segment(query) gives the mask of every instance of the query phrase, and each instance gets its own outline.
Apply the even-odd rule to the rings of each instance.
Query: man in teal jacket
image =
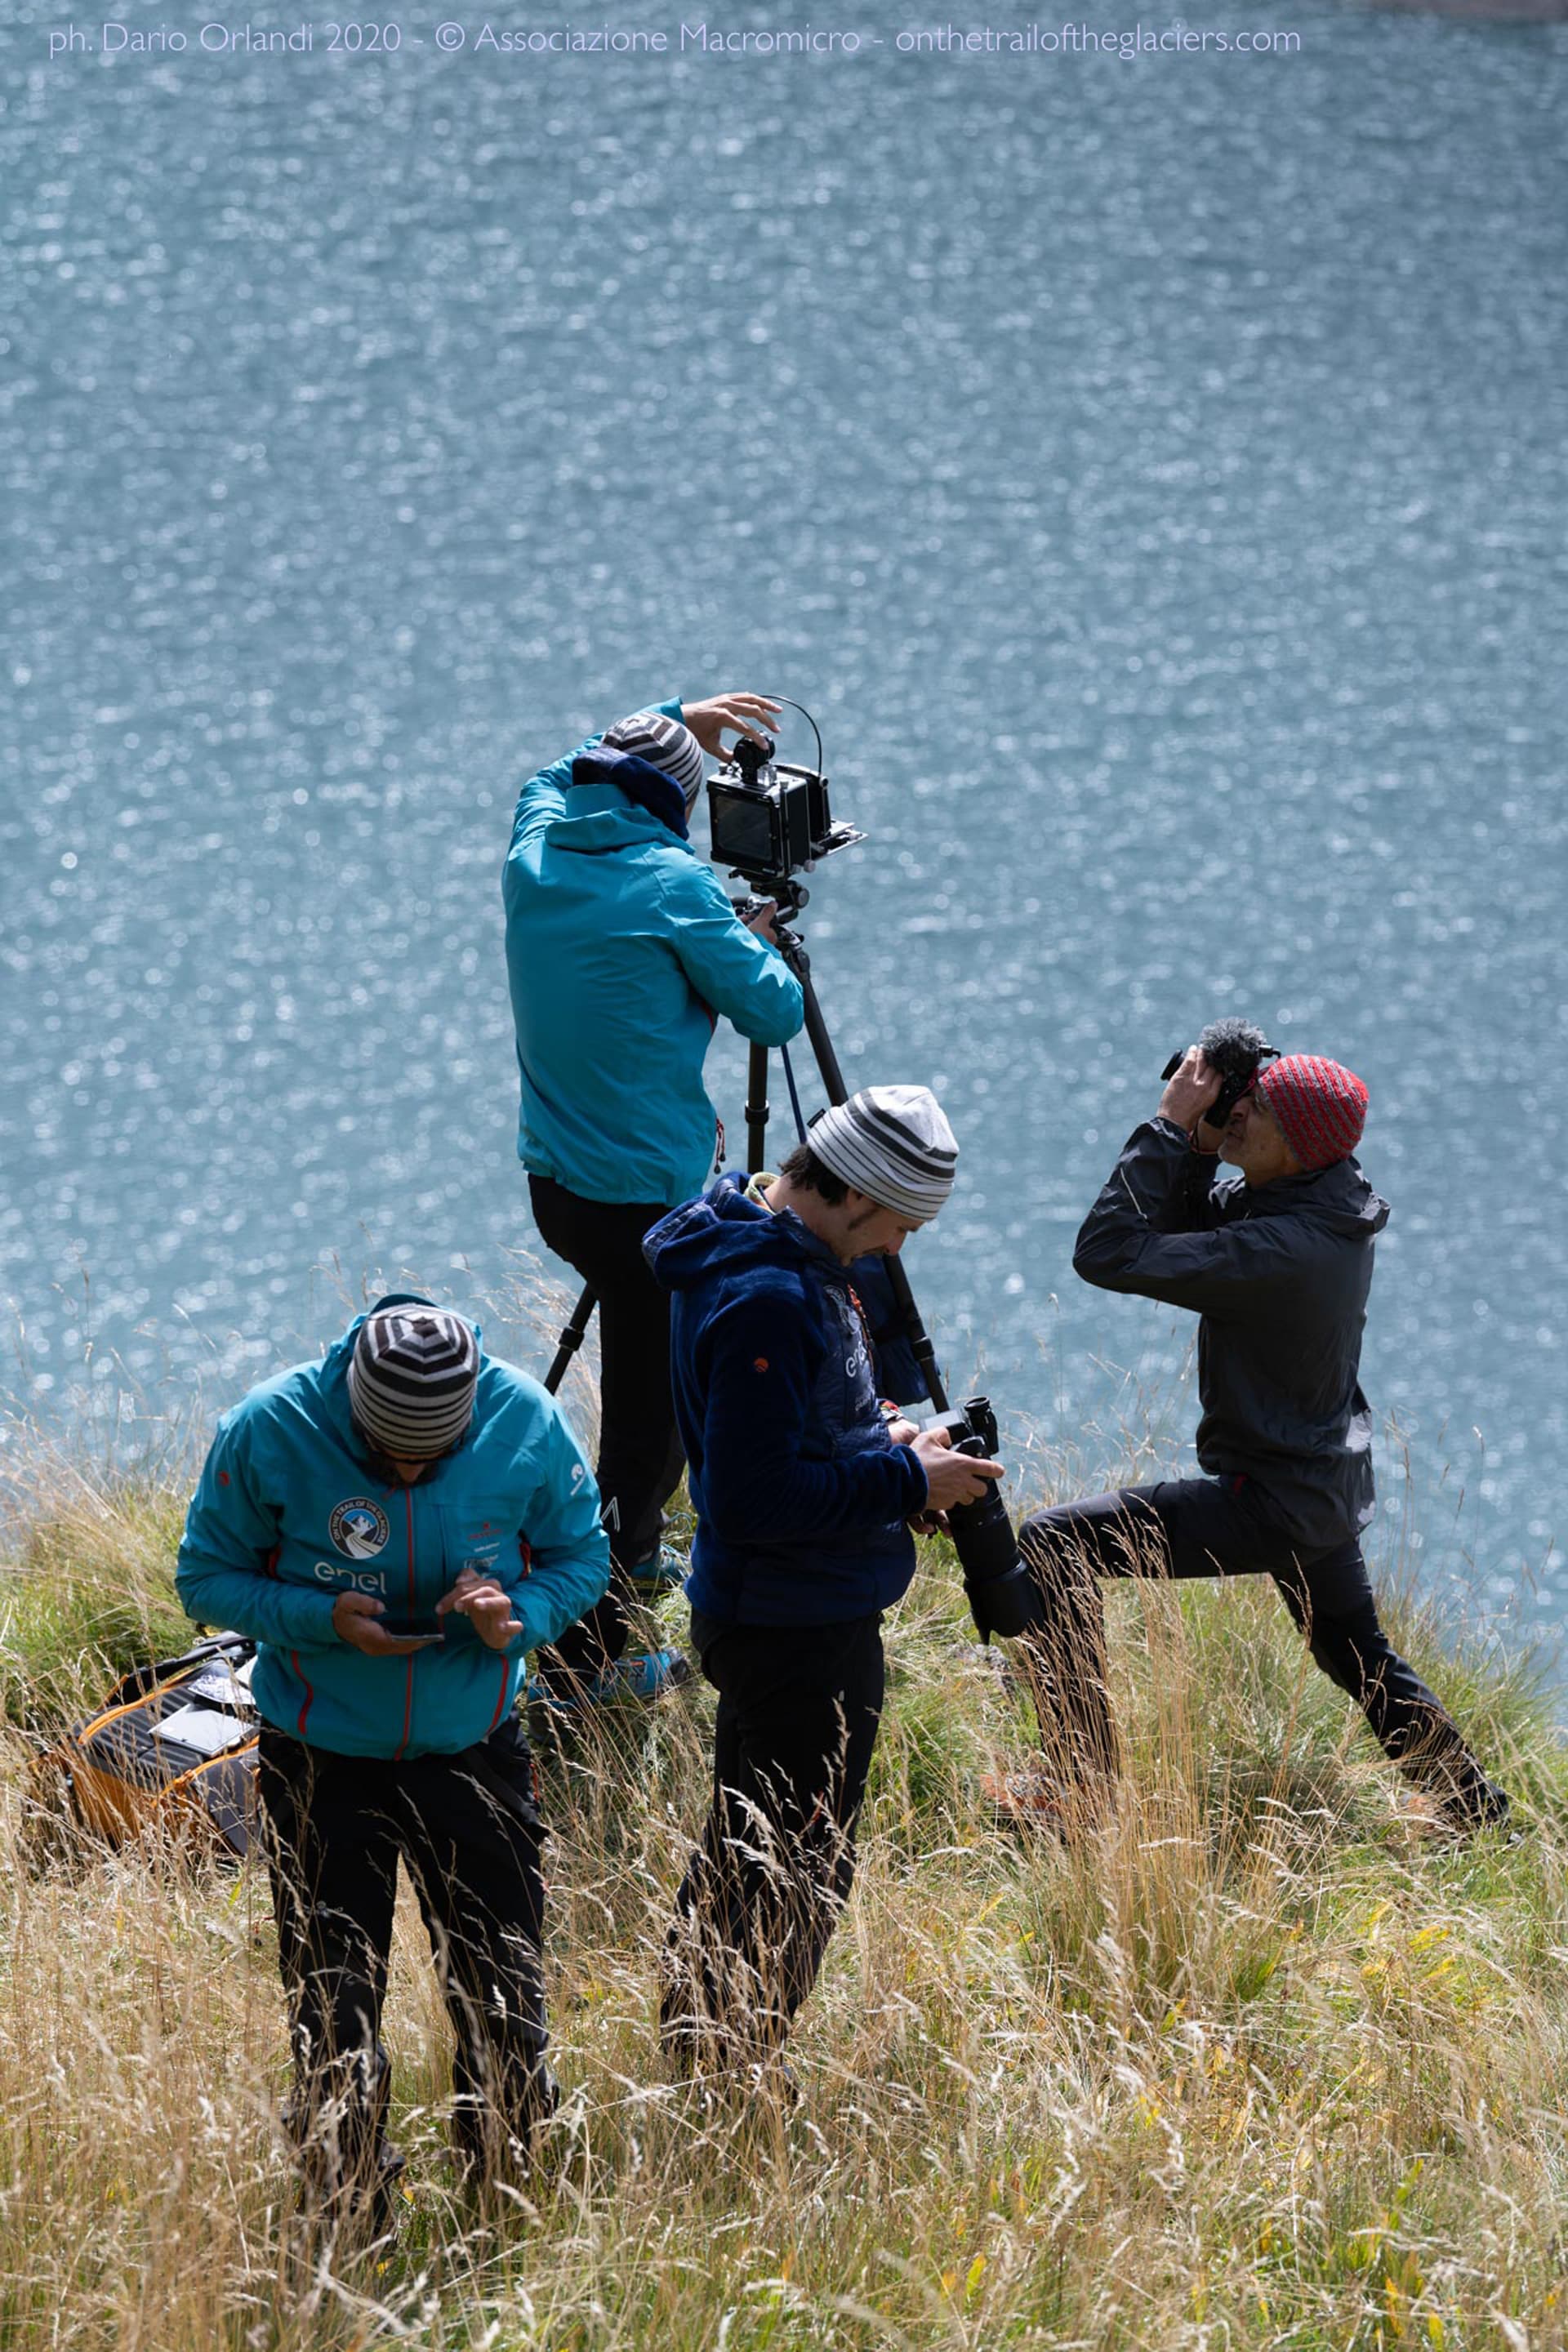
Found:
[[[483,1355],[475,1328],[426,1301],[397,1294],[382,1300],[323,1357],[266,1380],[221,1421],[187,1519],[175,1577],[182,1602],[196,1621],[241,1632],[258,1643],[252,1692],[262,1717],[258,1773],[297,2076],[290,2118],[312,2203],[329,2221],[384,2222],[392,2160],[382,2141],[390,2072],[379,2039],[400,1855],[419,1895],[456,2035],[454,2137],[465,2169],[480,2178],[525,2153],[532,2124],[552,2106],[541,1961],[540,1819],[517,1703],[527,1650],[553,1640],[602,1595],[608,1579],[607,1549],[589,1467],[553,1400],[521,1372]]]
[[[803,1025],[803,992],[772,942],[771,908],[745,925],[687,835],[707,755],[722,757],[724,733],[759,738],[781,706],[761,696],[737,693],[639,711],[532,777],[520,793],[503,880],[507,955],[521,1085],[519,1146],[542,1238],[589,1284],[598,1298],[602,1429],[597,1471],[614,1580],[603,1604],[542,1662],[541,1696],[574,1706],[626,1688],[651,1697],[688,1670],[671,1651],[625,1660],[632,1594],[659,1582],[663,1506],[679,1478],[682,1462],[669,1382],[668,1300],[642,1259],[641,1238],[669,1209],[700,1192],[715,1168],[722,1135],[703,1085],[703,1063],[717,1017],[728,1018],[748,1040],[781,1045]]]

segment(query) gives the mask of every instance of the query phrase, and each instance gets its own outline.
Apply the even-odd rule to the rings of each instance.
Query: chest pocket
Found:
[[[458,1502],[445,1502],[440,1507],[444,1564],[448,1589],[465,1567],[480,1578],[499,1574],[509,1582],[516,1577],[520,1565],[517,1503],[515,1497],[481,1496]]]

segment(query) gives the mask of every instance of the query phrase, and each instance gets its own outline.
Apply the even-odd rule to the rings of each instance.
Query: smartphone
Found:
[[[375,1621],[387,1634],[401,1639],[418,1638],[434,1641],[444,1641],[446,1637],[446,1621],[432,1614],[426,1616],[392,1615],[388,1614]]]

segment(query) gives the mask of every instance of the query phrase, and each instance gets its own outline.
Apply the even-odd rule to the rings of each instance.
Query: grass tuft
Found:
[[[382,2265],[292,2275],[281,2221],[290,2189],[278,2128],[287,2053],[262,1876],[148,1846],[30,1874],[17,1865],[29,1733],[85,1708],[124,1665],[187,1641],[170,1580],[191,1465],[171,1458],[116,1475],[37,1451],[9,1479],[9,1536],[0,1591],[0,2344],[62,2352],[362,2352],[395,2345],[522,2352],[868,2352],[885,2347],[1552,2347],[1568,2342],[1562,2218],[1568,2179],[1567,1761],[1531,1666],[1443,1648],[1428,1615],[1402,1608],[1397,1634],[1520,1801],[1525,1842],[1435,1847],[1400,1812],[1397,1784],[1343,1699],[1315,1673],[1268,1587],[1114,1589],[1108,1597],[1112,1679],[1127,1757],[1114,1819],[1077,1850],[996,1828],[980,1803],[980,1773],[1030,1761],[1028,1711],[1000,1653],[976,1650],[945,1546],[928,1545],[917,1584],[889,1626],[889,1706],[861,1834],[858,1884],[791,2053],[803,2096],[703,2103],[658,2070],[652,1962],[709,1783],[710,1698],[700,1692],[543,1748],[554,2062],[569,2094],[525,2200],[489,2216],[456,2201],[443,2160],[447,2033],[414,1905],[400,1906],[387,2023],[408,2189],[399,2248]]]

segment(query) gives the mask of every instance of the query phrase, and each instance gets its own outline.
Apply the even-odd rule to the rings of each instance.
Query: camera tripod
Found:
[[[849,1091],[817,996],[807,950],[782,910],[773,926],[783,959],[801,984],[805,1004],[805,1030],[830,1104],[839,1105],[847,1099]],[[900,1334],[908,1340],[919,1366],[932,1409],[941,1415],[951,1406],[931,1343],[900,1257],[889,1255],[881,1262],[899,1313]],[[753,1044],[750,1049],[746,1110],[748,1172],[755,1173],[763,1168],[765,1133],[771,1113],[768,1099],[769,1048]],[[798,1125],[799,1110],[785,1047],[782,1052]],[[800,1140],[809,1139],[802,1123]]]
[[[1037,1590],[1020,1558],[1010,1519],[994,1487],[977,1500],[949,1506],[946,1517],[981,1639],[989,1643],[994,1633],[1016,1636],[1040,1621],[1042,1606]],[[994,1455],[997,1442],[996,1422],[988,1399],[975,1396],[953,1412],[904,1268],[897,1255],[885,1255],[881,1262],[900,1319],[897,1328],[910,1346],[937,1422],[947,1425],[955,1450],[977,1456]],[[791,878],[777,888],[773,934],[781,954],[803,989],[805,1033],[831,1104],[847,1101],[848,1089],[817,997],[806,949],[790,922],[803,908],[807,892]],[[753,1043],[750,1048],[746,1119],[748,1172],[762,1171],[770,1109],[768,1096],[769,1048]],[[585,1333],[596,1302],[591,1287],[584,1289],[561,1338],[545,1385],[555,1391]],[[809,1141],[785,1046],[781,1053],[801,1141]]]
[[[847,1101],[849,1091],[821,1008],[805,946],[791,925],[805,907],[807,892],[793,880],[774,886],[780,912],[774,917],[774,934],[782,958],[801,984],[805,1004],[805,1030],[831,1105]],[[920,1368],[932,1409],[941,1415],[951,1405],[931,1341],[900,1261],[891,1255],[882,1262],[906,1337]],[[765,1137],[772,1112],[768,1097],[770,1049],[753,1043],[750,1047],[745,1115],[748,1173],[759,1173],[764,1166]],[[597,1303],[592,1286],[584,1287],[558,1339],[557,1351],[542,1384],[555,1394],[584,1339]],[[802,1140],[806,1139],[786,1048],[781,1050]]]

